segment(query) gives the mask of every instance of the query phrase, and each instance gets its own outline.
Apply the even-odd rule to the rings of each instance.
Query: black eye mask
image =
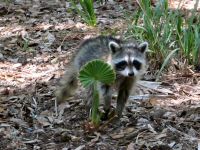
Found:
[[[140,70],[142,65],[139,61],[135,60],[132,62],[132,63],[134,67],[138,70]]]
[[[124,70],[127,66],[128,65],[126,61],[123,61],[119,62],[116,64],[115,65],[116,70],[120,71]]]

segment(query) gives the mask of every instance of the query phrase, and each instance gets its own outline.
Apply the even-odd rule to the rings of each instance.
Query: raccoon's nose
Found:
[[[131,77],[134,76],[134,72],[131,72],[127,74]]]

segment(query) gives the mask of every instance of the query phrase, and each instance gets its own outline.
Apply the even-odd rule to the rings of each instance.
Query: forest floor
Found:
[[[79,17],[69,8],[69,2],[54,0],[35,0],[31,1],[21,0],[16,0],[15,3],[7,1],[0,3],[0,109],[0,149],[8,150],[23,149],[50,149],[69,150],[71,149],[80,150],[84,149],[127,150],[191,150],[200,149],[200,73],[195,73],[189,66],[181,65],[179,70],[173,70],[164,73],[161,82],[156,82],[152,80],[156,78],[149,71],[144,77],[145,81],[141,81],[137,89],[137,95],[131,95],[123,114],[120,125],[116,126],[108,122],[104,122],[102,128],[93,133],[88,133],[84,127],[88,120],[87,113],[84,106],[84,89],[80,88],[72,98],[56,107],[54,92],[58,83],[70,61],[72,54],[82,40],[88,37],[104,34],[112,33],[122,37],[127,30],[130,20],[126,18],[138,7],[136,1],[130,2],[124,0],[110,1],[105,6],[95,5],[98,18],[98,24],[96,28],[89,27],[83,23]],[[192,0],[185,0],[182,7],[184,10],[191,9],[194,3]],[[172,7],[176,8],[177,3],[173,1]],[[111,104],[115,107],[115,99]]]

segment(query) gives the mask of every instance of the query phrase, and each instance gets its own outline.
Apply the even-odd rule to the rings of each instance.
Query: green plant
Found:
[[[175,47],[170,47],[174,41],[172,37],[173,36],[174,28],[175,24],[171,23],[174,19],[175,21],[176,14],[171,12],[169,15],[168,11],[168,7],[167,0],[161,0],[155,8],[151,6],[150,1],[142,0],[139,2],[141,10],[140,17],[143,21],[143,26],[140,25],[142,24],[137,25],[136,23],[136,28],[138,29],[140,34],[142,34],[141,38],[145,39],[151,43],[150,48],[153,52],[153,57],[158,58],[163,61],[169,53],[169,49],[171,49]]]
[[[163,70],[166,65],[167,67],[167,65],[169,61],[173,56],[179,49],[180,48],[178,48],[174,50],[169,53],[169,54],[165,59],[159,71],[156,76],[156,81],[158,81],[161,73]]]
[[[23,41],[21,41],[20,45],[22,49],[22,51],[26,52],[35,53],[35,49],[32,47],[30,47],[30,40],[28,39],[23,39]]]
[[[86,22],[88,25],[95,26],[96,26],[97,21],[95,13],[93,4],[93,0],[79,0],[79,3],[81,7],[81,9],[79,8],[78,7],[74,1],[72,0],[71,1],[71,2],[74,8],[81,17],[85,23]]]
[[[198,63],[200,50],[200,17],[194,13],[192,13],[192,16],[187,19],[187,17],[183,17],[183,13],[178,10],[172,10],[168,8],[168,0],[160,0],[155,7],[151,5],[151,0],[138,0],[138,2],[140,9],[133,15],[133,19],[132,23],[129,27],[127,34],[127,36],[132,36],[142,41],[146,40],[150,43],[148,48],[151,50],[150,57],[154,59],[155,63],[159,64],[155,69],[160,69],[157,75],[161,75],[160,74],[168,63],[171,57],[173,57],[172,53],[176,53],[178,48],[179,49],[178,53],[181,59],[187,59],[189,63],[195,65]],[[194,24],[194,19],[196,21]]]
[[[79,73],[80,74],[79,77],[80,81],[84,87],[88,88],[88,87],[92,88],[93,94],[92,110],[91,117],[92,123],[97,126],[99,126],[98,125],[100,121],[100,116],[98,112],[99,102],[99,93],[97,89],[97,85],[100,83],[107,84],[112,84],[115,80],[115,73],[111,66],[101,60],[97,60],[99,59],[88,62],[86,65],[85,64],[82,68]]]
[[[200,20],[199,22],[200,17],[195,15],[194,12],[192,16],[192,17],[189,18],[184,20],[183,18],[179,17],[177,25],[177,37],[179,44],[182,49],[182,54],[187,60],[189,64],[198,65],[198,62],[200,58],[199,56],[200,50],[200,24],[199,26]],[[194,21],[196,19],[198,20],[195,24]]]
[[[5,2],[7,6],[8,5],[11,4],[12,0],[0,0],[0,2]]]
[[[24,40],[22,44],[22,47],[23,51],[28,51],[29,49],[29,40]]]

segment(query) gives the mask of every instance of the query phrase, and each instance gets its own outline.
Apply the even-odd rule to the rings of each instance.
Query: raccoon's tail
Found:
[[[76,90],[78,86],[78,82],[77,75],[78,77],[78,72],[72,65],[65,73],[63,77],[60,81],[60,85],[57,90],[55,94],[57,99],[57,102],[60,103],[66,100],[75,93],[75,89]]]

